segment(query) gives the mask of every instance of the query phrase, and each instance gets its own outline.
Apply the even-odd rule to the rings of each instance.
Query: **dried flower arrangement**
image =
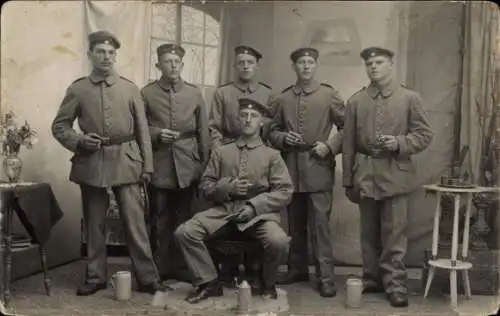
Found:
[[[29,125],[27,121],[19,128],[16,122],[14,113],[11,111],[6,114],[0,117],[0,141],[1,145],[0,150],[2,155],[7,156],[18,155],[21,147],[23,145],[30,150],[37,141],[36,132]]]

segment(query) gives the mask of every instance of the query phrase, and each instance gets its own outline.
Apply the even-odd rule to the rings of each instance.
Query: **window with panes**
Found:
[[[161,74],[155,66],[157,61],[156,48],[160,45],[167,43],[174,43],[179,44],[185,49],[186,53],[184,57],[184,67],[181,75],[184,80],[196,85],[201,89],[208,106],[216,87],[218,70],[219,56],[220,30],[219,22],[210,15],[199,9],[191,7],[185,4],[177,3],[153,2],[152,7],[151,53],[151,60],[149,74],[149,80],[153,81],[160,78]]]

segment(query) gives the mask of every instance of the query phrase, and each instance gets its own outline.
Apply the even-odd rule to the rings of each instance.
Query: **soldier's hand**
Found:
[[[162,129],[160,133],[160,141],[164,143],[172,143],[179,137],[180,133],[169,129]]]
[[[295,146],[300,145],[304,143],[302,136],[302,135],[299,134],[295,132],[288,132],[285,138],[285,143],[290,146]]]
[[[353,187],[349,187],[345,189],[345,194],[348,199],[353,203],[354,203],[358,204],[360,201],[359,191],[355,188]]]
[[[328,154],[330,151],[329,147],[325,144],[322,142],[316,142],[312,150],[312,154],[317,157],[320,158],[325,158]]]
[[[150,182],[152,177],[151,173],[147,172],[143,172],[141,175],[141,181],[145,183],[149,183]]]
[[[101,137],[94,133],[90,133],[83,135],[79,142],[79,145],[82,149],[93,152],[99,150],[102,142]]]
[[[243,179],[235,178],[231,183],[230,193],[233,195],[244,196],[248,193],[248,189],[251,184],[248,179]]]
[[[383,140],[385,149],[392,152],[397,151],[398,147],[398,143],[396,137],[392,135],[382,135],[381,137]]]
[[[249,221],[256,216],[255,212],[252,206],[248,205],[244,205],[238,212],[238,216],[234,219],[235,222],[240,223],[245,223]]]

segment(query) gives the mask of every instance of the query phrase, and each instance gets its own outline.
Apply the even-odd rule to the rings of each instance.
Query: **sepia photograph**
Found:
[[[1,5],[0,176],[0,316],[249,315],[484,316],[500,314],[500,6],[488,1],[353,1],[175,0],[10,0]]]

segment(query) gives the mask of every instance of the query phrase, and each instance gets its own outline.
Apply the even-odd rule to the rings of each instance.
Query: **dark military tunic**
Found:
[[[293,85],[284,90],[272,103],[272,108],[274,112],[273,123],[275,125],[270,135],[270,141],[273,146],[283,151],[287,165],[296,188],[296,192],[323,192],[332,190],[334,181],[334,157],[341,151],[344,108],[344,103],[338,92],[328,84],[321,84],[315,81],[305,88],[297,85]],[[286,134],[292,131],[301,134],[305,142],[310,145],[317,141],[324,142],[329,148],[332,153],[324,159],[319,159],[312,157],[309,150],[300,151],[285,145]],[[329,137],[334,124],[340,132],[333,137]]]
[[[154,186],[167,189],[185,188],[200,177],[208,157],[210,146],[210,139],[205,104],[200,89],[189,83],[181,81],[174,85],[169,84],[165,79],[161,79],[143,88],[142,93],[149,125],[154,155],[154,172],[152,182]],[[181,133],[180,139],[171,144],[160,143],[159,136],[162,129],[170,129]]]
[[[343,186],[348,187],[355,186],[361,190],[362,196],[373,198],[377,200],[409,192],[415,189],[414,182],[415,167],[411,156],[420,152],[427,148],[434,136],[422,104],[422,100],[418,93],[393,82],[381,90],[377,89],[372,85],[354,94],[348,101],[344,130],[343,151]],[[396,136],[399,144],[399,154],[384,153],[374,154],[375,136],[383,134]]]
[[[209,119],[209,126],[210,134],[212,138],[214,146],[218,146],[235,140],[239,135],[238,115],[239,111],[239,106],[238,99],[243,96],[252,98],[258,101],[262,104],[268,104],[273,97],[273,93],[271,87],[259,82],[244,83],[236,81],[221,86],[215,91],[211,107]]]
[[[134,83],[115,73],[105,78],[101,77],[94,72],[88,77],[81,78],[73,83],[68,89],[52,125],[52,131],[55,138],[66,148],[75,153],[72,159],[72,167],[70,175],[70,180],[77,183],[100,187],[108,187],[138,182],[142,172],[153,172],[151,143],[143,104],[138,87]],[[104,137],[119,138],[134,135],[136,140],[110,146],[106,146],[91,154],[84,153],[78,150],[77,145],[82,135],[73,129],[73,123],[77,119],[82,133],[95,133]]]

